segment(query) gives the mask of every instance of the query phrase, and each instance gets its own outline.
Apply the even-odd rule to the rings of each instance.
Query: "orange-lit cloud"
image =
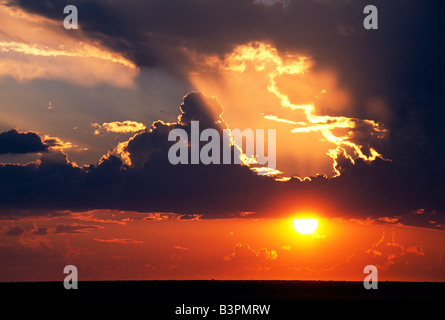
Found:
[[[75,147],[79,147],[68,141],[64,141],[61,139],[57,137],[52,137],[48,135],[44,135],[42,138],[42,142],[49,146],[50,150],[59,150],[63,151],[65,149],[69,149]]]
[[[343,219],[322,219],[319,231],[328,236],[324,238],[302,236],[294,230],[290,219],[239,219],[187,221],[174,219],[160,221],[136,220],[138,213],[96,210],[88,213],[98,218],[89,220],[95,224],[87,224],[81,215],[58,214],[14,221],[2,220],[0,224],[0,252],[8,262],[0,266],[2,280],[18,281],[27,279],[42,280],[53,280],[60,273],[44,271],[49,267],[55,265],[66,265],[66,261],[83,266],[83,279],[260,279],[345,280],[364,281],[363,267],[371,263],[379,268],[379,280],[442,281],[445,276],[443,266],[445,253],[443,245],[443,231],[411,227],[383,225],[369,221],[365,224]],[[110,223],[102,218],[105,213],[123,215],[117,219],[130,218],[126,224]],[[40,227],[48,231],[41,234],[34,234]],[[15,236],[5,234],[15,228]],[[96,266],[106,266],[107,270]],[[62,232],[54,233],[57,228]]]
[[[92,123],[91,126],[95,129],[94,134],[98,135],[99,134],[104,131],[106,132],[121,133],[133,133],[145,130],[146,128],[144,124],[134,121],[127,120],[122,122],[116,121],[114,122],[104,123],[101,125],[97,123]]]
[[[292,124],[296,125],[297,124],[304,125],[304,122],[296,122],[291,120],[280,118],[274,115],[266,115],[265,114],[264,119],[271,120],[284,123]]]
[[[106,237],[102,237],[100,238],[94,238],[95,241],[102,242],[110,243],[129,244],[142,244],[143,242],[144,241],[134,240],[135,239],[121,238],[110,237],[104,238]]]
[[[387,232],[383,232],[382,236],[377,241],[366,248],[360,247],[355,248],[352,254],[347,257],[346,260],[330,268],[328,272],[337,272],[342,269],[348,269],[352,267],[356,267],[365,261],[369,264],[375,265],[379,271],[386,274],[390,274],[394,277],[397,275],[393,273],[397,270],[403,270],[405,273],[411,269],[413,270],[422,264],[428,263],[422,245],[416,244],[408,246],[395,241],[395,236],[396,232],[392,230],[390,238]]]
[[[45,46],[41,46],[34,44],[21,43],[13,41],[9,42],[3,41],[0,44],[0,51],[3,53],[11,52],[20,53],[27,55],[49,57],[57,57],[61,56],[70,57],[91,58],[95,58],[114,63],[118,63],[130,69],[137,69],[137,67],[130,61],[116,54],[110,53],[112,52],[103,51],[99,48],[87,43],[78,43],[76,47],[69,50],[63,50],[50,48]]]
[[[73,212],[67,211],[63,213],[69,217],[75,220],[92,222],[99,223],[113,224],[126,225],[131,222],[138,221],[161,221],[171,219],[175,219],[178,215],[173,213],[155,212],[144,213],[129,211],[111,210],[107,210],[104,209],[100,210],[92,210],[81,212]]]
[[[96,41],[89,40],[80,29],[70,33],[59,27],[61,23],[29,13],[17,8],[0,4],[0,26],[2,30],[0,37],[0,77],[9,76],[19,81],[24,81],[36,79],[52,79],[65,81],[81,85],[91,86],[102,83],[123,87],[129,87],[133,85],[133,81],[139,70],[135,64],[120,54],[112,52]]]
[[[180,107],[181,112],[177,122],[165,122],[161,120],[154,121],[148,131],[143,124],[132,121],[105,123],[102,125],[95,123],[90,124],[96,129],[94,134],[98,135],[103,130],[115,132],[136,132],[138,133],[126,141],[120,142],[105,155],[104,159],[114,154],[119,155],[123,162],[128,166],[139,165],[143,165],[148,158],[153,149],[159,149],[160,145],[158,142],[152,142],[150,136],[155,135],[159,132],[171,130],[178,127],[185,127],[190,126],[191,121],[201,121],[201,125],[209,125],[219,129],[223,135],[223,130],[230,129],[222,116],[224,110],[216,97],[210,97],[200,92],[192,92],[184,97],[184,102]],[[260,175],[271,176],[282,173],[278,170],[266,167],[261,167],[257,160],[256,154],[248,157],[234,137],[233,131],[229,131],[230,138],[228,142],[234,149],[234,157],[239,157],[241,163],[246,166],[250,166],[252,171]],[[136,143],[141,154],[145,154],[143,158],[135,162],[130,156],[129,147],[132,143]],[[144,144],[135,141],[143,141],[146,139]]]
[[[175,249],[185,251],[189,251],[190,249],[186,247],[182,247],[182,246],[177,245],[173,247]]]
[[[249,261],[251,259],[257,259],[261,261],[274,260],[278,259],[278,253],[274,250],[269,250],[265,248],[262,248],[258,250],[251,248],[249,244],[237,243],[233,248],[233,250],[231,254],[224,257],[223,258],[224,261],[228,261],[239,260],[243,261],[245,260]]]
[[[340,175],[338,164],[339,157],[344,157],[354,164],[357,157],[369,162],[378,158],[385,159],[373,146],[386,137],[387,131],[381,124],[371,120],[335,115],[339,113],[346,113],[352,108],[348,93],[338,85],[332,72],[320,71],[312,72],[313,60],[309,57],[288,52],[280,52],[274,47],[264,42],[253,42],[245,45],[240,45],[222,59],[215,56],[202,58],[197,64],[204,68],[208,68],[214,76],[204,76],[194,73],[190,74],[191,81],[202,90],[221,97],[228,96],[228,102],[224,103],[226,121],[233,127],[230,109],[236,107],[236,113],[240,114],[239,118],[246,119],[248,114],[250,119],[244,121],[246,127],[252,125],[259,127],[266,125],[261,119],[274,121],[284,140],[277,142],[294,150],[278,151],[278,155],[283,154],[277,160],[278,170],[288,154],[301,158],[304,154],[302,148],[308,148],[308,156],[321,158],[324,154],[330,158],[333,175]],[[300,139],[295,141],[288,133],[301,135],[306,142]],[[292,130],[284,126],[293,125]],[[224,89],[216,89],[217,85]],[[238,99],[239,105],[234,106]],[[247,95],[244,100],[241,95]]]

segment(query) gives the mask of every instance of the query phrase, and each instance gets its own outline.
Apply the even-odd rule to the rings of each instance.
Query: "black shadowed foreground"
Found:
[[[38,305],[44,307],[65,307],[73,311],[80,311],[84,308],[99,307],[106,313],[116,309],[143,310],[157,317],[144,317],[144,319],[178,319],[223,318],[227,319],[252,318],[288,319],[285,315],[298,314],[303,311],[312,313],[329,315],[356,310],[381,310],[376,308],[382,307],[386,315],[390,313],[398,315],[416,310],[434,310],[430,307],[441,307],[445,301],[445,283],[419,282],[378,282],[378,289],[366,290],[361,282],[333,281],[212,281],[80,281],[77,289],[66,290],[61,282],[0,283],[0,290],[3,302],[23,302],[23,305]]]

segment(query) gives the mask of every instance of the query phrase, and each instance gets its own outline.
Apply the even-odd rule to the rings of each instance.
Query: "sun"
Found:
[[[318,220],[314,218],[308,219],[301,219],[297,218],[293,220],[293,225],[296,231],[297,231],[302,234],[310,234],[314,232],[317,229],[318,225]]]

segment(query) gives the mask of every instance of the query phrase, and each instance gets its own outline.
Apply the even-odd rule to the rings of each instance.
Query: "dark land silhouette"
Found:
[[[69,310],[74,311],[89,307],[100,307],[102,311],[109,312],[116,309],[143,310],[159,316],[145,318],[150,319],[202,318],[202,315],[175,315],[176,307],[191,306],[208,306],[210,311],[206,318],[218,318],[235,319],[242,318],[257,319],[273,318],[284,319],[293,314],[297,315],[302,311],[326,316],[356,310],[385,310],[385,314],[400,315],[400,311],[408,314],[415,310],[433,310],[441,307],[445,301],[445,283],[419,282],[379,282],[377,290],[366,290],[361,282],[337,281],[221,281],[209,280],[205,281],[80,281],[76,290],[66,290],[61,282],[40,282],[0,283],[0,290],[3,302],[23,302],[23,305],[58,306],[66,306]],[[221,304],[242,305],[270,305],[269,313],[261,315],[219,315],[219,308]]]

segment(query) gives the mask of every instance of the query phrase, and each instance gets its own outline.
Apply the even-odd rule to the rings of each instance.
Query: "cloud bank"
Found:
[[[161,68],[193,85],[193,75],[203,71],[203,62],[222,61],[238,47],[251,43],[268,43],[280,52],[295,52],[311,58],[314,72],[336,75],[336,85],[346,89],[335,98],[347,107],[337,108],[329,102],[320,105],[320,115],[334,118],[371,119],[375,122],[355,121],[350,141],[361,144],[363,156],[375,158],[371,163],[360,157],[353,161],[341,150],[335,153],[335,168],[340,176],[330,179],[321,174],[302,181],[296,177],[283,182],[254,174],[248,166],[171,166],[167,159],[167,133],[174,128],[189,130],[190,120],[202,120],[201,130],[207,127],[221,130],[225,126],[220,113],[208,111],[222,109],[216,101],[195,92],[187,95],[181,107],[180,117],[176,123],[157,121],[120,143],[96,164],[78,168],[60,152],[26,165],[0,165],[0,204],[3,216],[19,209],[28,214],[50,210],[118,209],[145,212],[175,212],[181,214],[198,214],[204,217],[231,217],[244,212],[255,212],[257,216],[280,216],[304,209],[318,211],[327,216],[388,218],[391,222],[443,229],[445,201],[442,194],[445,178],[443,167],[444,153],[443,62],[444,50],[440,43],[443,35],[439,5],[431,1],[409,1],[405,3],[379,1],[379,31],[367,32],[362,26],[365,1],[314,1],[304,0],[284,2],[239,0],[217,1],[181,1],[172,6],[169,1],[112,1],[97,0],[76,2],[81,13],[79,37],[90,45],[62,51],[55,45],[60,38],[66,39],[66,33],[53,32],[49,44],[40,36],[39,46],[30,47],[27,41],[17,42],[25,27],[10,31],[2,42],[1,54],[14,66],[21,65],[23,69],[8,69],[8,62],[0,67],[3,73],[19,80],[40,78],[61,79],[79,84],[107,83],[128,88],[140,68]],[[3,9],[22,13],[23,27],[35,22],[48,26],[63,20],[62,11],[67,1],[44,1],[16,0],[7,2]],[[3,153],[44,151],[34,136],[34,150],[23,141],[12,144],[4,132],[0,149]],[[374,150],[368,139],[371,134],[377,142],[381,121],[388,131],[387,143]],[[289,125],[297,126],[300,120],[265,112],[267,121],[287,120]],[[72,70],[71,80],[66,79],[64,59],[69,59],[83,71]],[[224,71],[219,70],[213,75],[209,70],[209,79],[217,82]],[[254,96],[241,85],[237,95]],[[56,54],[53,67],[45,55],[52,52]],[[297,130],[313,131],[321,127],[306,127]],[[41,63],[46,66],[42,69],[27,68]],[[101,63],[110,64],[105,71],[97,67]],[[90,51],[94,43],[100,58]],[[84,77],[85,70],[89,70],[91,77]],[[118,126],[110,126],[110,130],[119,131]],[[327,85],[332,77],[325,76]],[[70,39],[70,45],[80,39]]]
[[[443,211],[444,207],[438,190],[432,189],[429,180],[415,175],[405,175],[404,170],[392,162],[378,159],[371,163],[358,158],[353,165],[347,158],[339,159],[340,176],[331,179],[321,175],[304,180],[293,178],[285,182],[277,181],[271,177],[260,176],[253,172],[249,166],[243,164],[217,165],[171,165],[168,159],[168,151],[173,142],[168,141],[168,133],[175,128],[181,128],[190,133],[191,121],[199,119],[201,129],[210,128],[221,130],[227,126],[221,117],[222,109],[217,100],[194,91],[184,97],[178,121],[173,123],[154,122],[149,129],[136,134],[123,144],[120,149],[114,149],[104,156],[98,164],[81,167],[73,165],[64,154],[57,150],[49,152],[55,156],[41,157],[38,161],[24,165],[0,165],[0,205],[3,217],[39,214],[54,210],[83,211],[98,209],[112,209],[142,212],[172,212],[177,214],[198,215],[202,218],[224,218],[243,217],[245,212],[252,212],[254,217],[275,217],[288,216],[302,210],[309,210],[328,217],[371,218],[392,217],[378,221],[444,229]]]

